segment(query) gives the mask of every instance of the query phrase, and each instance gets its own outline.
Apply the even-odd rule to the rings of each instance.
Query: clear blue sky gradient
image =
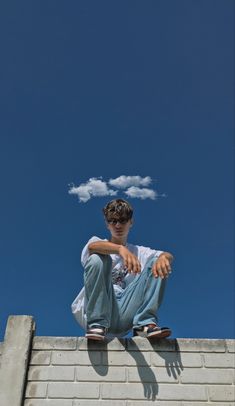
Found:
[[[151,176],[155,180],[153,186],[159,193],[166,193],[168,197],[155,200],[129,199],[135,209],[135,224],[129,237],[130,242],[172,252],[175,256],[174,271],[169,281],[164,301],[159,313],[161,323],[172,327],[174,337],[234,338],[234,164],[234,2],[230,0],[104,1],[25,1],[2,2],[0,6],[1,69],[0,115],[0,174],[1,178],[0,221],[0,261],[1,275],[0,298],[0,338],[3,338],[7,317],[13,314],[29,314],[35,317],[38,335],[77,336],[84,334],[71,315],[70,305],[83,284],[83,273],[80,262],[80,253],[88,238],[93,235],[108,237],[103,221],[101,209],[110,198],[94,198],[84,204],[79,203],[77,198],[68,194],[68,184],[85,182],[91,177],[103,176],[105,180],[123,175]]]

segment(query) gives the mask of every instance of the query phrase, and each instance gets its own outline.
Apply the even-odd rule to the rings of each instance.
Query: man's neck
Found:
[[[121,245],[125,246],[127,242],[127,241],[126,237],[125,239],[118,239],[114,237],[111,237],[110,241],[115,244]]]

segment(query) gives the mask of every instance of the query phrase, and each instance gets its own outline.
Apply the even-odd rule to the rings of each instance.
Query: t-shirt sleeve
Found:
[[[81,260],[82,266],[84,266],[86,262],[89,257],[90,253],[89,252],[88,245],[93,242],[100,241],[102,241],[102,239],[96,236],[92,236],[84,247],[81,254]]]

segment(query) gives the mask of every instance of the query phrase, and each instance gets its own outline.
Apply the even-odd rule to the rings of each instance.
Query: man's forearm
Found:
[[[88,245],[89,253],[92,254],[96,253],[103,254],[119,254],[121,245],[117,244],[107,241],[98,241],[96,242],[91,243]]]

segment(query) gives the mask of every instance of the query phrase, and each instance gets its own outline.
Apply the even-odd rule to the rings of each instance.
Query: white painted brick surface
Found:
[[[168,401],[170,400],[164,401],[159,401],[161,400],[154,401],[148,400],[150,401],[141,400],[143,401],[136,400],[134,401],[128,400],[126,404],[126,406],[152,406],[150,405],[159,406],[182,406],[182,403],[177,401]],[[195,406],[195,402],[194,405]]]
[[[54,351],[52,354],[52,365],[92,365],[90,364],[96,365],[100,365],[101,363],[101,352],[97,351],[92,351],[91,354],[87,351]]]
[[[233,370],[225,369],[203,369],[199,368],[195,369],[187,368],[182,371],[180,379],[181,383],[207,384],[230,384],[234,383],[234,372]]]
[[[182,401],[184,402],[178,401],[173,401],[169,400],[165,401],[160,400],[154,401],[140,401],[137,400],[133,401],[127,401],[126,406],[148,406],[152,405],[161,406],[233,406],[235,405],[231,403],[211,402],[202,402],[198,401],[194,402]]]
[[[51,352],[49,351],[32,351],[30,363],[30,365],[48,365],[50,364],[51,356]]]
[[[108,356],[107,357],[105,353],[101,354],[103,355],[102,359],[102,363],[106,365],[126,366],[135,365],[142,366],[151,365],[151,358],[150,353],[146,352],[140,352],[134,351],[132,352],[126,352],[122,353],[114,352],[108,352]]]
[[[79,381],[84,381],[88,382],[92,381],[103,382],[107,381],[116,382],[125,382],[126,380],[126,370],[123,366],[122,368],[116,367],[111,367],[107,368],[107,367],[103,365],[100,365],[95,368],[92,366],[80,366],[76,368],[76,380]]]
[[[9,389],[8,394],[13,394],[14,401],[0,401],[1,406],[133,406],[145,406],[153,404],[159,406],[235,406],[235,340],[227,339],[220,340],[200,339],[165,339],[152,342],[139,337],[124,339],[109,339],[104,342],[89,342],[83,337],[33,337],[34,331],[34,322],[32,316],[10,316],[8,324],[9,328],[3,343],[0,342],[0,396],[5,396],[7,384]],[[15,391],[15,378],[20,375],[22,379],[21,391]],[[24,345],[18,345],[19,336]],[[21,362],[17,362],[17,356]]]
[[[234,403],[226,402],[199,402],[195,405],[195,402],[182,402],[180,406],[196,406],[196,405],[199,406],[234,406]]]
[[[209,399],[212,401],[231,401],[235,402],[235,391],[233,386],[226,386],[220,385],[222,386],[213,386],[208,388],[209,394]]]
[[[74,406],[73,404],[73,400],[69,399],[70,400],[64,399],[55,399],[57,400],[49,399],[26,399],[24,403],[24,406]]]
[[[128,382],[140,382],[140,376],[145,382],[160,383],[178,383],[179,381],[179,376],[171,374],[166,368],[162,367],[157,368],[155,367],[130,367],[127,371],[127,376]]]
[[[31,366],[29,369],[28,376],[28,380],[31,381],[74,381],[75,375],[75,368],[70,366]]]
[[[44,382],[29,382],[27,386],[26,393],[26,398],[46,398],[47,394],[47,391],[48,383]]]
[[[125,400],[111,400],[113,401],[107,400],[75,400],[73,404],[73,406],[125,406],[127,405],[127,401]],[[148,406],[150,406],[149,404]]]
[[[147,340],[143,340],[141,337],[135,337],[128,340],[127,339],[126,347],[127,351],[150,351],[163,352],[161,351],[167,352],[171,351],[175,352],[176,351],[178,347],[177,340],[173,339],[169,339],[167,340],[163,339],[154,341]]]
[[[202,386],[194,386],[186,385],[188,386],[162,384],[161,386],[157,384],[145,383],[143,386],[138,383],[112,384],[107,384],[103,383],[101,391],[102,397],[108,399],[146,399],[146,397],[153,400],[195,400],[193,401],[207,400],[206,388]]]
[[[228,339],[226,340],[225,340],[228,353],[229,352],[235,353],[235,340],[229,339]]]
[[[208,339],[178,339],[180,340],[176,340],[178,349],[181,352],[220,352],[218,353],[227,351],[226,350],[226,340]]]
[[[35,350],[75,350],[77,347],[78,338],[72,337],[46,337],[40,336],[38,337],[34,337],[32,347]]]
[[[3,343],[1,341],[0,343],[0,366],[1,364],[1,359],[2,351],[2,347]]]
[[[51,398],[99,398],[99,384],[97,383],[84,383],[72,382],[74,383],[66,382],[62,382],[58,383],[49,383],[48,386],[48,397]]]
[[[89,342],[83,337],[34,337],[33,346],[28,374],[28,381],[24,406],[148,406],[152,404],[162,406],[234,406],[234,363],[233,340],[198,340],[194,339],[160,340],[154,343],[139,337],[131,339],[110,339],[105,343]]]
[[[151,354],[151,359],[152,365],[157,366],[165,366],[169,368],[173,368],[181,370],[185,367],[191,367],[193,368],[198,367],[198,368],[202,367],[202,357],[200,353],[198,354],[194,352],[195,353],[180,353],[178,352],[174,353],[170,352],[161,352],[157,353],[153,352]]]
[[[227,353],[222,356],[218,354],[205,354],[203,355],[205,362],[205,366],[211,368],[209,367],[216,368],[234,368],[235,366],[235,354],[231,353]]]
[[[197,404],[194,403],[196,402],[182,402],[180,406],[234,406],[234,403],[226,402],[213,402],[207,401],[209,402],[197,402]],[[170,404],[169,406],[171,406]]]
[[[78,340],[77,344],[77,348],[80,350],[90,351],[95,350],[96,352],[98,347],[100,349],[98,350],[102,350],[111,351],[109,350],[116,351],[125,351],[127,343],[125,339],[117,339],[119,338],[108,339],[104,342],[100,342],[98,343],[94,341],[89,341],[84,337],[79,337]]]

